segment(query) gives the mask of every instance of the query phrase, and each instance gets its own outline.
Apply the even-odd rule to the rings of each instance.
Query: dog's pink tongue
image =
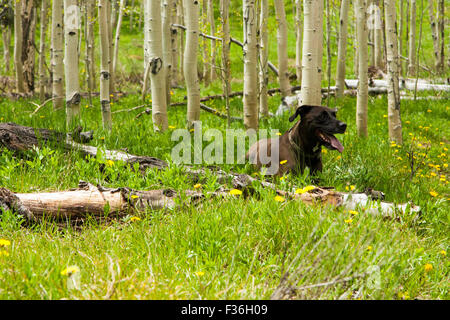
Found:
[[[335,136],[331,135],[329,136],[331,145],[332,146],[341,153],[344,149],[343,145],[341,143]]]

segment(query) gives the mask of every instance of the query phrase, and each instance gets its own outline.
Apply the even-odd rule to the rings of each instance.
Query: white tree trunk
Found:
[[[107,22],[108,33],[107,31],[108,37],[109,59],[110,60],[109,65],[109,91],[112,96],[113,94],[115,89],[114,88],[114,80],[115,76],[113,72],[113,66],[112,61],[114,53],[113,46],[113,27],[115,24],[115,20],[112,18],[116,16],[115,15],[113,10],[111,1],[107,1],[106,5],[107,9],[107,17],[111,17],[110,18]],[[113,0],[114,3],[117,0]]]
[[[180,55],[179,59],[180,63],[179,68],[179,79],[180,81],[184,81],[184,53],[185,49],[184,32],[180,32],[182,33],[179,33],[179,55]],[[185,25],[184,12],[184,0],[179,0],[180,2],[178,6],[177,7],[177,23],[183,25]]]
[[[171,4],[172,0],[163,0],[162,5],[162,27],[163,65],[164,76],[165,84],[166,106],[170,106],[171,97],[170,93],[171,89],[171,75],[173,62],[172,59],[172,47],[171,26],[172,22],[171,20],[172,16],[171,11],[172,6]]]
[[[102,117],[103,128],[108,131],[111,131],[112,127],[112,123],[110,103],[110,63],[111,65],[110,57],[109,42],[110,40],[108,32],[108,13],[107,0],[99,0],[98,5],[99,32],[100,40],[100,58],[101,62],[100,69],[100,97]]]
[[[398,42],[399,44],[399,55],[403,55],[404,49],[404,35],[405,15],[405,0],[400,0],[400,5],[399,3],[400,9],[400,17]],[[399,75],[403,76],[404,74],[405,69],[403,64],[402,61],[399,61]]]
[[[377,67],[382,68],[383,66],[383,57],[382,34],[382,28],[381,15],[381,11],[379,6],[380,2],[381,1],[377,0],[373,2],[376,4],[373,8],[374,8],[374,13],[373,11],[374,17],[373,16],[374,21],[373,25],[374,27],[373,31],[374,37],[374,65]]]
[[[244,117],[244,124],[246,129],[258,129],[258,124],[257,81],[257,48],[256,44],[257,38],[256,32],[257,22],[255,0],[244,0],[243,5],[243,23],[244,39],[243,43],[244,67],[244,93],[243,97]]]
[[[23,66],[22,61],[22,48],[23,44],[22,25],[22,21],[21,17],[22,13],[22,0],[15,0],[14,24],[14,57],[15,71],[16,89],[19,93],[23,93],[25,91],[24,86]]]
[[[210,61],[209,47],[210,43],[209,42],[210,40],[203,37],[202,40],[202,63],[203,67],[202,72],[202,78],[206,87],[209,83],[210,72],[211,74]],[[208,3],[207,5],[207,0],[202,0],[202,15],[201,13],[202,21],[202,25],[201,29],[206,33],[208,22],[207,11]]]
[[[428,5],[430,21],[431,31],[433,42],[433,46],[435,62],[435,70],[439,72],[440,66],[440,56],[439,39],[436,20],[435,21],[434,12],[433,0],[429,0],[429,5]]]
[[[416,48],[415,44],[416,28],[416,0],[410,0],[410,23],[409,44],[408,76],[414,76],[416,71],[415,69],[416,63]]]
[[[367,5],[367,0],[357,0],[355,3],[355,11],[357,22],[357,36],[358,68],[359,69],[358,76],[357,104],[356,111],[356,116],[357,132],[359,136],[365,137],[368,135],[367,122],[368,98],[368,40],[367,17],[366,11]]]
[[[177,28],[171,28],[171,39],[172,57],[171,80],[172,84],[170,85],[174,87],[178,86],[178,82],[179,76],[178,68],[179,62],[178,63],[179,55],[179,43],[178,38],[179,32]],[[179,5],[177,0],[170,0],[171,7],[172,21],[177,24],[177,6]]]
[[[398,72],[399,60],[397,46],[396,21],[396,11],[395,0],[384,0],[386,37],[387,58],[388,92],[388,119],[389,135],[390,139],[400,144],[402,143],[402,127],[400,113],[399,75]]]
[[[208,21],[210,25],[210,31],[212,36],[215,36],[216,32],[216,29],[214,15],[214,11],[213,0],[207,0],[208,2],[208,8],[207,12],[208,16]],[[210,81],[214,81],[216,78],[216,72],[215,68],[216,62],[216,40],[212,40],[211,43],[211,64],[210,71],[211,69],[210,77]]]
[[[289,96],[291,94],[290,87],[288,67],[287,40],[287,23],[284,3],[283,0],[274,0],[276,16],[277,24],[277,43],[278,57],[279,81],[280,85],[281,95],[283,97]]]
[[[268,99],[267,88],[269,79],[268,76],[268,53],[269,49],[268,34],[267,26],[268,22],[269,7],[268,0],[261,0],[260,27],[259,25],[260,35],[259,58],[260,63],[259,74],[259,83],[260,87],[259,106],[260,110],[259,111],[261,115],[266,117],[269,115],[268,110]]]
[[[38,69],[39,75],[39,97],[41,104],[45,99],[45,95],[46,81],[47,83],[45,68],[44,66],[45,62],[46,40],[45,39],[47,27],[48,17],[47,13],[48,1],[46,0],[42,0],[41,8],[40,23],[40,37],[39,60]]]
[[[67,128],[70,129],[78,123],[80,114],[80,101],[81,99],[79,81],[78,41],[80,21],[79,9],[76,0],[64,0],[64,24],[65,46],[65,53],[64,64],[65,68],[66,102],[66,116]]]
[[[347,49],[347,30],[348,18],[349,4],[350,0],[343,0],[341,3],[339,22],[339,27],[338,50],[337,66],[336,85],[336,97],[342,97],[345,89],[345,64]]]
[[[230,37],[229,14],[229,10],[230,0],[220,0],[220,11],[222,22],[223,37],[222,44],[222,82],[225,99],[226,108],[227,112],[227,124],[229,128],[231,122],[230,111],[229,97],[231,93],[231,81],[230,58],[230,47],[231,41]]]
[[[52,81],[52,87],[53,107],[55,110],[63,107],[64,103],[64,82],[63,47],[64,36],[63,33],[63,0],[53,0],[52,7],[52,20],[51,59]]]
[[[302,27],[302,0],[296,0],[295,5],[296,10],[295,13],[295,19],[296,41],[296,76],[298,83],[301,83],[302,77],[302,36],[303,32]],[[349,0],[345,0],[343,1],[347,1]]]
[[[161,3],[158,1],[151,1],[149,9],[149,27],[150,31],[149,50],[149,59],[152,101],[152,114],[153,126],[155,131],[166,131],[168,127],[166,93],[165,71],[163,67],[167,62],[163,60],[162,35]]]
[[[439,0],[438,15],[438,28],[440,44],[440,59],[439,63],[440,67],[441,68],[440,73],[444,74],[445,72],[445,30],[444,26],[446,17],[445,16],[445,5],[444,0]],[[447,23],[447,27],[449,25],[448,21]],[[448,7],[448,1],[447,3],[447,9]]]
[[[86,4],[86,37],[85,41],[86,45],[86,69],[87,79],[89,91],[91,94],[96,88],[95,65],[95,54],[94,56],[95,48],[94,30],[95,16],[95,2],[91,1],[87,1]]]
[[[304,11],[304,32],[303,43],[302,66],[301,102],[300,100],[300,105],[321,105],[321,88],[323,37],[323,0],[304,0],[303,13]]]
[[[8,26],[6,26],[2,31],[2,37],[4,46],[3,47],[4,55],[5,69],[5,73],[8,73],[10,69],[10,46],[11,32],[11,28]]]
[[[186,33],[186,42],[184,54],[184,77],[186,82],[188,103],[187,106],[187,124],[190,129],[193,126],[195,121],[199,121],[200,111],[200,92],[198,75],[197,70],[197,59],[199,40],[199,2],[196,0],[183,0],[185,12],[185,23],[187,28]]]
[[[125,6],[124,0],[120,0],[119,9],[118,19],[117,21],[115,37],[114,48],[113,64],[113,68],[112,69],[114,74],[115,74],[117,69],[118,53],[119,44],[120,36],[120,31],[122,23],[124,6]]]

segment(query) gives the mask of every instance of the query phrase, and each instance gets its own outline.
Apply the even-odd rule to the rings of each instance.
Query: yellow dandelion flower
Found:
[[[350,213],[352,215],[358,215],[359,213],[357,211],[351,210],[347,212]]]
[[[283,133],[277,132],[276,135],[281,136],[282,134]]]
[[[430,191],[429,194],[433,197],[435,197],[439,194],[438,193],[434,191]]]
[[[348,224],[351,224],[353,221],[353,219],[345,219],[344,222]]]
[[[367,251],[370,251],[368,252],[372,251],[373,247],[369,245],[367,248]]]
[[[112,167],[114,165],[114,161],[110,160],[107,160],[106,164],[108,165],[106,166]]]
[[[75,266],[69,266],[69,267],[61,271],[61,275],[65,276],[69,276],[69,277],[74,274],[79,272],[80,271],[79,267]]]
[[[102,137],[99,139],[104,140],[105,140],[105,137]]]
[[[169,125],[168,128],[171,129],[175,129],[175,126]]]
[[[194,187],[196,189],[198,189],[202,187],[202,185],[200,184],[195,184]]]
[[[355,186],[354,185],[350,185],[350,189],[351,191],[355,190]]]
[[[340,160],[342,158],[339,154],[336,158],[336,160]]]
[[[3,256],[8,257],[9,255],[9,253],[5,250],[1,250],[0,253],[0,257]]]
[[[85,108],[88,108],[90,106],[86,105]]]
[[[131,195],[132,200],[133,199],[136,199],[140,197],[136,195]]]
[[[432,172],[431,171],[430,176],[434,177],[438,175],[434,172]]]
[[[233,189],[228,192],[232,195],[241,195],[242,193],[242,191],[237,189]]]
[[[191,131],[189,132],[194,132],[194,128],[193,128],[189,130]]]
[[[387,118],[389,116],[385,114],[384,116],[383,114],[383,118]]]
[[[433,111],[430,109],[428,109],[427,112],[430,113]]]
[[[287,163],[287,160],[284,160],[280,161],[280,164],[282,165]]]
[[[200,277],[204,275],[205,273],[203,271],[199,271],[194,273],[196,274],[196,275]]]
[[[44,116],[40,116],[41,119],[46,117]]]
[[[402,161],[403,159],[401,157],[397,157],[397,161],[398,160]]]
[[[444,166],[442,167],[447,168],[448,166],[448,164],[446,163],[442,165]]]
[[[428,263],[426,263],[424,267],[425,272],[429,272],[433,270],[433,268],[432,264]]]
[[[134,216],[130,218],[130,221],[133,222],[137,221],[141,221],[141,218]]]
[[[6,247],[11,245],[11,244],[10,240],[4,239],[0,239],[0,247]]]
[[[328,152],[328,150],[326,149],[322,149],[322,153],[327,154]]]
[[[404,122],[407,124],[410,124],[411,122],[409,120]]]
[[[439,252],[442,256],[446,256],[447,254],[448,253],[444,250],[442,250]]]
[[[285,198],[281,196],[277,195],[278,196],[275,196],[274,200],[278,202],[284,202],[285,200]]]

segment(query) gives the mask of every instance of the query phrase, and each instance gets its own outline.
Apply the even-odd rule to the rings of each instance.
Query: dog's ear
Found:
[[[302,117],[306,115],[313,107],[314,106],[308,105],[303,105],[299,107],[298,107],[293,115],[290,116],[289,121],[292,122],[300,115]]]

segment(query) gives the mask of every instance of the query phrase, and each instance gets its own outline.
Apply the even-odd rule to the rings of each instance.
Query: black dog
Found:
[[[347,125],[343,122],[336,119],[336,110],[331,109],[323,106],[316,106],[304,105],[296,109],[298,110],[288,119],[292,123],[299,115],[301,118],[293,127],[278,138],[267,139],[263,139],[252,145],[246,155],[246,159],[260,168],[264,166],[278,169],[268,174],[276,174],[280,176],[291,171],[294,173],[303,172],[304,168],[309,166],[311,174],[322,171],[322,166],[321,147],[324,146],[329,149],[342,152],[344,148],[334,134],[345,132]],[[273,143],[278,143],[279,158],[273,156],[273,159],[280,162],[279,165],[270,162],[266,164],[262,164],[260,160],[260,154],[263,153],[263,157],[271,157],[271,147]]]

